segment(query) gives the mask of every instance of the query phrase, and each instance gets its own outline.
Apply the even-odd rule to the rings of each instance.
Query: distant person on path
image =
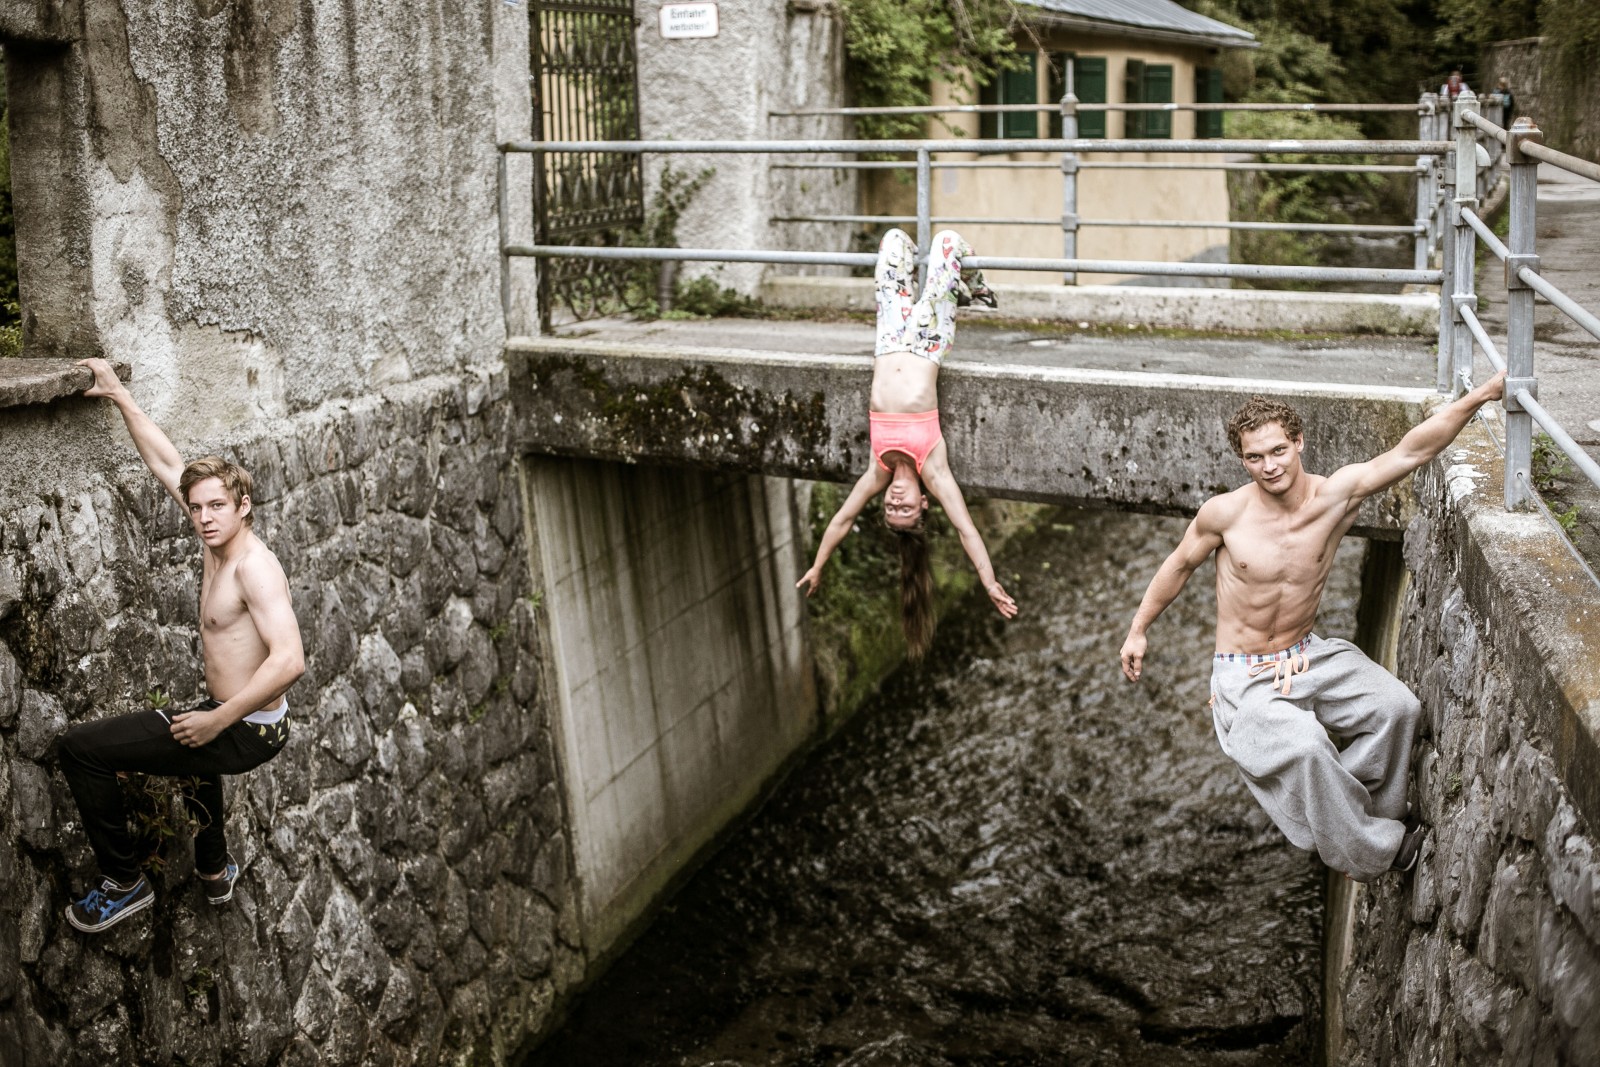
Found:
[[[1469,88],[1463,77],[1460,68],[1452,70],[1442,88],[1442,93],[1447,96],[1452,104],[1461,93]]]
[[[958,233],[947,229],[933,236],[934,251],[921,297],[914,300],[917,249],[909,236],[897,228],[889,230],[881,242],[876,270],[877,336],[868,414],[871,461],[823,534],[813,565],[797,583],[813,596],[819,586],[824,566],[871,498],[882,492],[884,521],[898,539],[902,576],[902,620],[910,658],[921,659],[931,643],[934,626],[933,588],[924,524],[930,494],[944,509],[992,602],[1004,618],[1015,617],[1017,606],[998,581],[982,538],[973,523],[950,467],[939,423],[937,381],[942,359],[952,345],[956,307],[971,304],[997,307],[994,295],[975,274],[970,285],[962,279],[961,259],[972,251]]]
[[[1516,117],[1514,95],[1505,76],[1500,76],[1493,96],[1497,98],[1502,108],[1501,113],[1502,120],[1500,124],[1503,128],[1509,129],[1515,121]]]
[[[285,574],[275,555],[254,535],[250,476],[241,467],[214,456],[185,464],[170,440],[137,405],[105,360],[80,361],[95,377],[85,396],[109,398],[117,405],[140,455],[157,479],[186,511],[203,546],[199,617],[206,684],[210,698],[181,713],[148,710],[81,723],[67,730],[58,743],[59,761],[77,804],[102,877],[101,883],[65,910],[71,925],[86,932],[100,932],[154,903],[154,890],[139,866],[118,774],[133,772],[195,779],[196,787],[183,798],[199,825],[195,841],[195,864],[209,902],[220,905],[230,901],[239,870],[225,843],[222,775],[244,773],[275,757],[288,738],[286,691],[305,671],[302,644]]]
[[[1503,373],[1442,408],[1406,434],[1395,448],[1369,461],[1349,465],[1324,478],[1301,467],[1302,422],[1290,406],[1257,395],[1227,421],[1228,439],[1251,477],[1250,483],[1204,503],[1176,549],[1161,565],[1141,602],[1121,651],[1122,672],[1134,683],[1142,676],[1149,628],[1206,559],[1216,555],[1217,630],[1210,701],[1217,738],[1268,815],[1295,846],[1316,851],[1327,865],[1361,881],[1414,866],[1426,828],[1407,811],[1410,750],[1421,705],[1407,687],[1345,640],[1319,638],[1311,630],[1338,544],[1366,498],[1393,485],[1448,447],[1480,405],[1503,396]]]

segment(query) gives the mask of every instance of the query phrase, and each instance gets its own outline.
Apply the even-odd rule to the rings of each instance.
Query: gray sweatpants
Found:
[[[1421,705],[1406,686],[1347,641],[1309,636],[1302,647],[1272,656],[1219,654],[1214,659],[1211,688],[1215,730],[1223,751],[1238,765],[1249,788],[1276,825],[1296,847],[1315,850],[1327,865],[1365,882],[1389,869],[1403,837],[1410,753]],[[1328,734],[1345,744],[1341,750]]]

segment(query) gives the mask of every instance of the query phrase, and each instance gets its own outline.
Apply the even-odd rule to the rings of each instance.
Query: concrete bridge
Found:
[[[496,144],[530,136],[528,11],[507,4],[410,6],[279,4],[258,24],[244,6],[0,2],[28,382],[0,395],[0,956],[0,1061],[25,1065],[88,1062],[368,1063],[509,1062],[796,754],[823,731],[802,602],[792,586],[808,551],[791,476],[850,477],[864,464],[865,334],[820,355],[795,350],[796,324],[757,323],[791,354],[729,356],[704,339],[650,356],[604,336],[507,341],[532,330],[533,263],[501,264],[494,250],[530,226],[528,196],[495,205]],[[1437,832],[1413,879],[1338,902],[1329,986],[1331,1062],[1479,1063],[1494,1058],[1600,1060],[1600,756],[1600,603],[1540,517],[1499,510],[1494,443],[1477,427],[1409,490],[1375,504],[1362,638],[1424,696],[1430,726],[1418,752],[1418,799]],[[246,866],[233,911],[212,910],[195,890],[186,836],[166,839],[156,907],[90,943],[62,920],[63,886],[88,884],[92,864],[51,744],[68,724],[196,693],[193,537],[70,362],[97,353],[128,367],[130,389],[188,456],[223,451],[254,471],[256,528],[286,565],[306,640],[307,674],[291,695],[295,737],[279,758],[233,783],[229,828]],[[956,463],[969,490],[1177,513],[1236,480],[1216,421],[1249,385],[1147,380],[1138,366],[1039,367],[1023,338],[991,365],[952,363],[944,383]],[[832,6],[792,4],[770,35],[724,4],[728,32],[708,41],[654,43],[643,134],[679,99],[706,102],[686,118],[726,137],[759,133],[769,108],[841,101]],[[1310,414],[1319,466],[1370,455],[1422,413],[1421,377],[1386,377],[1382,353],[1343,386],[1288,388]],[[763,236],[753,164],[724,165],[696,220]],[[1329,357],[1302,347],[1244,367],[1260,381],[1316,380],[1297,368]],[[685,85],[694,71],[762,71],[763,93],[732,96]],[[509,160],[507,186],[528,189],[526,160]],[[713,50],[686,65],[673,47]]]
[[[1308,422],[1308,465],[1326,471],[1391,448],[1438,397],[1431,389],[1020,365],[954,358],[940,373],[941,421],[956,475],[969,495],[1190,515],[1206,499],[1246,480],[1222,430],[1226,417],[1253,393],[1268,393],[1294,404]],[[817,480],[854,481],[870,462],[865,415],[872,368],[870,356],[808,354],[806,323],[771,324],[774,340],[802,350],[787,351],[615,343],[595,339],[521,338],[508,344],[520,446],[527,450],[618,462],[684,465]],[[1410,487],[1404,484],[1368,502],[1360,517],[1357,534],[1396,541],[1413,511]]]

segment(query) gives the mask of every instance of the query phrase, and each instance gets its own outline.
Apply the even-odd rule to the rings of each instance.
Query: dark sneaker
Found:
[[[986,284],[981,271],[963,271],[955,292],[957,307],[963,308],[976,306],[991,309],[998,309],[998,300],[996,294]]]
[[[100,932],[153,904],[155,897],[153,888],[142,874],[133,886],[125,888],[106,878],[99,887],[90,891],[85,897],[67,907],[66,916],[69,922],[79,930],[90,933]]]
[[[1410,833],[1419,829],[1422,825],[1421,817],[1412,806],[1408,804],[1406,814],[1404,818],[1403,823],[1406,832]]]
[[[1427,828],[1419,823],[1415,829],[1408,830],[1403,836],[1391,867],[1393,871],[1406,872],[1413,868],[1420,852]]]
[[[222,876],[214,879],[202,878],[200,880],[208,900],[212,905],[221,905],[231,901],[235,883],[239,874],[239,867],[229,856]]]

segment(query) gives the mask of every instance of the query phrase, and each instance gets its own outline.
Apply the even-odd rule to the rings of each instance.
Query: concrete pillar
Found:
[[[804,567],[791,485],[787,480],[578,460],[532,458],[522,464],[532,567],[555,666],[553,730],[564,784],[586,947],[591,959],[605,954],[706,846],[747,807],[818,730],[818,710],[802,598],[793,581]]]

